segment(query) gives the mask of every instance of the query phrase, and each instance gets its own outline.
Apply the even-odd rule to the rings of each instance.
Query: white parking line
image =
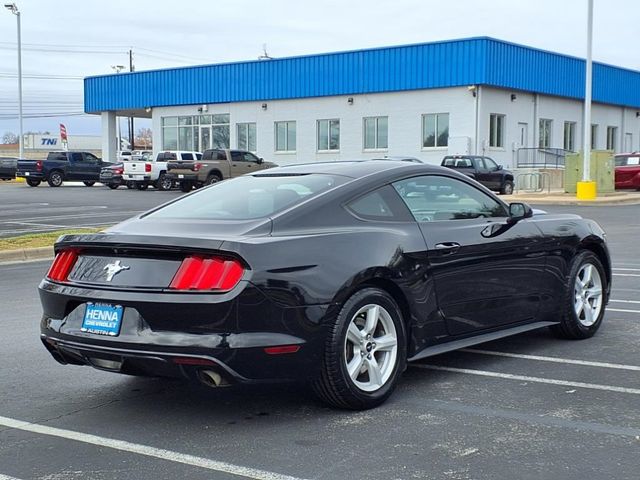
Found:
[[[172,462],[178,463],[257,480],[303,480],[295,477],[237,465],[167,450],[104,437],[27,422],[0,416],[0,425],[19,430],[61,438],[146,456]]]
[[[0,480],[20,480],[16,478],[15,477],[11,477],[6,475],[0,474]]]
[[[640,315],[640,310],[619,309],[614,308],[607,308],[606,311],[611,312],[633,313],[639,313]]]
[[[632,300],[623,300],[611,299],[608,301],[618,303],[627,303],[636,304],[640,304],[640,301]]]
[[[640,366],[589,361],[573,359],[566,359],[562,358],[512,353],[478,349],[467,348],[460,351],[471,353],[512,358],[516,358],[530,360],[542,361],[558,363],[578,365],[616,369],[623,370],[640,371]]]
[[[423,369],[442,371],[475,375],[488,377],[514,380],[527,382],[548,384],[589,389],[608,391],[612,392],[633,394],[640,395],[640,389],[613,386],[569,381],[519,375],[510,374],[487,371],[442,366],[421,364],[410,364],[410,366]]]

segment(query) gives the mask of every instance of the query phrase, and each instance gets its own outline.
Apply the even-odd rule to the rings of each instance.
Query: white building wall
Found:
[[[466,87],[358,95],[353,95],[353,105],[348,104],[348,96],[322,97],[305,99],[275,100],[207,105],[206,114],[230,113],[230,133],[231,149],[237,146],[236,123],[256,122],[257,132],[257,154],[265,159],[283,165],[294,163],[370,158],[382,156],[413,156],[437,165],[448,152],[448,148],[422,148],[422,115],[429,113],[449,113],[450,148],[454,137],[468,138],[469,152],[490,156],[507,168],[515,166],[517,149],[521,147],[538,147],[538,123],[541,118],[553,120],[551,147],[564,148],[564,121],[576,122],[575,149],[582,150],[582,136],[583,102],[576,100],[482,86],[476,90],[477,97]],[[598,125],[596,149],[605,149],[607,125],[617,127],[616,151],[624,151],[625,133],[631,133],[632,150],[640,150],[640,119],[634,110],[610,105],[594,104],[592,110],[592,123]],[[364,151],[363,146],[363,117],[388,116],[388,149],[377,151]],[[340,119],[340,151],[328,153],[317,151],[317,120]],[[202,105],[154,108],[152,115],[154,154],[162,150],[162,135],[161,118],[165,116],[198,115],[206,113],[197,111]],[[296,121],[297,151],[288,153],[275,152],[274,123],[279,121]],[[489,146],[489,118],[492,113],[505,115],[504,147],[497,148]],[[526,125],[527,137],[523,145],[519,138],[521,125]],[[478,137],[476,140],[476,101],[478,108]]]

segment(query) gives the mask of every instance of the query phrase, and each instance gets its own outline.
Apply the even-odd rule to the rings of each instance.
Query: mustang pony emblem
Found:
[[[122,271],[131,269],[130,267],[121,265],[120,260],[118,260],[113,263],[108,264],[103,268],[107,273],[106,281],[111,282],[114,276]]]

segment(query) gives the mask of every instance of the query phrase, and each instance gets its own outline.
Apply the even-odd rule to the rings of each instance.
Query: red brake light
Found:
[[[151,172],[152,168],[152,165],[150,163],[146,163],[145,166],[145,172]]]
[[[72,249],[63,251],[57,254],[46,276],[48,278],[55,281],[63,282],[67,280],[68,276],[76,262],[78,258],[78,252]]]
[[[202,166],[202,163],[198,163],[198,162],[194,164],[193,169],[194,171],[198,172]]]
[[[286,354],[295,353],[300,350],[300,345],[283,345],[285,346],[280,346],[268,347],[264,348],[265,353],[272,355]]]
[[[114,173],[117,174],[123,174],[123,168],[117,168],[119,169],[115,169]]]
[[[39,161],[36,161],[36,170],[39,172],[41,172],[43,168],[43,162],[41,160],[37,160]]]
[[[234,288],[239,282],[243,275],[244,269],[240,263],[236,260],[216,258],[207,258],[192,256],[184,259],[180,267],[176,273],[169,287],[170,289],[181,290],[205,290],[228,291]]]

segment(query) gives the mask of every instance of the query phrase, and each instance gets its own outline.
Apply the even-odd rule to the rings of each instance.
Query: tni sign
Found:
[[[57,139],[55,138],[42,138],[41,141],[41,146],[46,146],[51,145],[53,146],[57,145]]]

